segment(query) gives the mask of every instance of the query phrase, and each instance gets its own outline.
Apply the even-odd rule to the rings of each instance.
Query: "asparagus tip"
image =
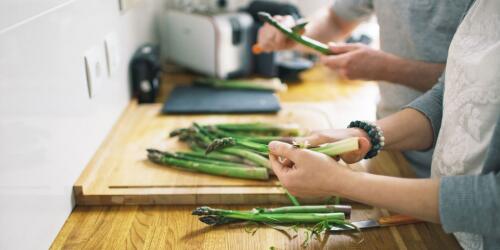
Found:
[[[269,20],[270,17],[271,19],[271,15],[269,13],[265,12],[261,12],[263,11],[257,13],[258,15],[259,20],[263,22],[265,22]]]
[[[195,209],[192,211],[192,215],[196,215],[200,216],[204,215],[208,215],[210,214],[209,212],[210,208],[206,206],[202,206],[204,207],[199,207]]]
[[[216,225],[220,223],[220,218],[221,217],[212,215],[209,215],[201,217],[200,216],[199,220],[204,223],[211,226]]]
[[[213,140],[212,143],[211,143],[207,146],[205,154],[208,154],[212,152],[220,149],[225,147],[237,145],[235,139],[230,137],[225,137],[227,138],[222,138]]]
[[[147,149],[148,155],[148,159],[156,163],[160,163],[162,158],[164,155],[164,153],[158,150],[154,149]]]

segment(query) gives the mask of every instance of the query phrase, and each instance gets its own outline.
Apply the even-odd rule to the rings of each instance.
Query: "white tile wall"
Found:
[[[163,0],[144,0],[128,12],[120,13],[117,0],[59,0],[37,1],[1,0],[0,5],[0,249],[47,249],[72,209],[72,186],[129,101],[128,62],[135,48],[144,42],[157,40],[155,18],[163,8]],[[96,98],[89,99],[84,68],[84,52],[93,45],[104,46],[104,37],[114,31],[118,37],[121,62],[115,75],[106,79]]]

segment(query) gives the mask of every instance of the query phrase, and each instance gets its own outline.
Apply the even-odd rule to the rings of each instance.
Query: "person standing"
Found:
[[[398,178],[357,172],[341,167],[333,158],[308,150],[295,148],[287,143],[270,142],[270,157],[274,171],[284,186],[290,193],[302,197],[338,195],[367,204],[388,209],[392,211],[416,217],[428,221],[442,224],[444,230],[455,235],[464,249],[500,249],[500,144],[500,29],[500,1],[476,0],[460,25],[451,43],[444,77],[429,91],[398,112],[373,123],[353,121],[347,129],[336,130],[339,139],[355,136],[359,136],[360,150],[342,155],[343,160],[351,163],[375,155],[382,148],[395,150],[416,149],[425,149],[435,145],[435,151],[432,161],[432,178],[422,179]]]
[[[330,49],[335,55],[322,57],[320,62],[347,78],[379,81],[381,100],[377,108],[377,117],[382,118],[394,113],[421,95],[435,85],[445,66],[449,45],[460,21],[470,6],[472,0],[424,0],[420,1],[402,0],[335,0],[332,6],[325,9],[314,16],[306,27],[304,35],[326,43],[333,40],[337,40],[347,37],[354,28],[372,15],[376,15],[380,28],[380,51],[361,44],[336,44],[330,43]],[[257,44],[266,52],[291,49],[307,51],[307,49],[287,38],[273,27],[266,24],[259,31]],[[428,177],[430,173],[429,169],[431,164],[432,148],[425,151],[404,151],[405,155],[419,177]],[[293,27],[296,21],[290,16],[276,16],[277,20],[286,26]],[[329,140],[337,136],[328,132],[317,132],[318,141]]]

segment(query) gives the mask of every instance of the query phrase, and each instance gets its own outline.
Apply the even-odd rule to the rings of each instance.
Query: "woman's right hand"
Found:
[[[291,49],[296,43],[271,25],[266,23],[258,30],[258,36],[257,43],[263,52],[270,52],[274,51]],[[285,16],[281,16],[277,15],[279,16],[274,16],[275,19],[284,26],[291,28],[295,25],[295,21],[293,17],[289,15]]]
[[[314,131],[307,136],[295,138],[296,143],[306,144],[310,146],[318,146],[326,143],[330,143],[349,138],[354,137],[359,137],[359,148],[358,150],[340,155],[340,158],[345,162],[349,164],[357,162],[363,159],[371,148],[372,147],[369,136],[367,134],[364,130],[357,128],[349,128],[345,129],[334,129],[326,130]]]

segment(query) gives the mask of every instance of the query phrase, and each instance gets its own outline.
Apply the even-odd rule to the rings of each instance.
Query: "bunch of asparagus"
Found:
[[[292,124],[284,125],[278,125],[266,123],[237,123],[205,125],[193,123],[191,127],[176,129],[170,133],[170,137],[177,137],[191,148],[190,152],[167,152],[154,149],[148,149],[148,158],[155,163],[177,167],[186,170],[237,178],[261,180],[267,180],[272,171],[267,155],[269,151],[267,144],[272,141],[280,141],[293,144],[293,137],[300,136],[301,132],[298,126]],[[311,148],[311,150],[333,156],[358,149],[358,138],[351,138],[344,140]]]

